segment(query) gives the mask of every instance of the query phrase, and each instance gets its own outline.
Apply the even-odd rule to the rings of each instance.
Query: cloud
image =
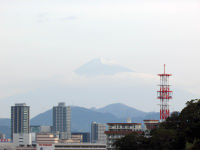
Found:
[[[44,13],[39,13],[37,16],[37,22],[41,23],[46,22],[48,22],[49,19],[48,14],[47,12],[42,12]]]
[[[102,64],[113,65],[118,65],[116,61],[112,59],[108,59],[101,57],[100,60]]]
[[[99,59],[94,59],[76,69],[75,72],[77,75],[86,76],[93,76],[110,75],[114,75],[121,72],[134,72],[131,69],[115,64],[114,65],[112,61],[108,61],[104,59],[101,59],[97,58]]]
[[[72,15],[70,16],[65,16],[57,14],[58,15],[54,14],[51,14],[47,12],[42,12],[44,13],[39,13],[37,16],[37,22],[42,23],[47,22],[51,21],[49,22],[56,21],[60,21],[75,20],[79,18],[77,17]]]
[[[75,20],[79,18],[75,16],[66,16],[68,17],[64,17],[60,18],[61,21],[70,20]]]

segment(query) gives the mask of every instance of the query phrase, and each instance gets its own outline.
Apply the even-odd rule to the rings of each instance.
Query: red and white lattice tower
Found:
[[[160,75],[160,89],[161,90],[157,91],[158,97],[159,100],[160,98],[160,120],[161,122],[165,120],[166,120],[166,118],[170,116],[169,104],[169,100],[172,99],[172,91],[170,89],[169,81],[169,77],[173,75],[171,74],[166,74],[165,71],[165,63],[164,65],[164,73],[162,74],[158,74],[159,77]]]

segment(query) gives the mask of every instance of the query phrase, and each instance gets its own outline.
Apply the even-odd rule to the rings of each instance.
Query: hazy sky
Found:
[[[60,101],[64,101],[69,105],[77,105],[87,107],[102,107],[110,103],[121,102],[133,107],[146,111],[158,111],[159,107],[156,98],[157,85],[159,81],[157,74],[163,72],[163,63],[167,64],[167,72],[172,73],[173,77],[171,80],[172,88],[175,92],[171,107],[175,110],[180,110],[184,105],[188,98],[198,98],[200,94],[200,16],[200,0],[41,0],[0,0],[0,103],[0,117],[10,117],[10,106],[18,102],[25,102],[31,106],[31,117],[50,108],[55,105]],[[74,72],[77,68],[91,60],[98,58],[103,58],[108,60],[113,63],[132,69],[136,73],[121,73],[108,76],[86,77],[78,76]],[[82,99],[76,95],[80,95],[84,98]]]

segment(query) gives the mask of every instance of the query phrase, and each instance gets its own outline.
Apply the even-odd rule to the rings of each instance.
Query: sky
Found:
[[[10,117],[10,107],[16,103],[20,102],[24,102],[31,107],[31,115],[32,117],[51,108],[61,101],[65,101],[67,105],[75,105],[89,108],[94,107],[102,107],[112,103],[123,103],[135,108],[145,111],[159,111],[158,100],[156,99],[159,80],[158,74],[163,72],[163,64],[166,64],[166,71],[173,74],[170,80],[174,94],[170,106],[172,110],[180,110],[185,106],[185,102],[193,98],[198,98],[200,95],[200,58],[200,0],[194,0],[100,0],[41,0],[25,0],[11,1],[0,0],[0,98],[0,118]],[[76,74],[75,70],[94,59],[105,60],[101,63],[119,65],[128,68],[135,72],[123,72],[111,75],[101,75],[93,77],[83,76]]]

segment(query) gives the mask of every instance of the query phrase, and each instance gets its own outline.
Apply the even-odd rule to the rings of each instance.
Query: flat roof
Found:
[[[158,120],[142,120],[145,121],[160,121]]]
[[[106,123],[109,125],[141,125],[141,123]]]
[[[109,135],[110,134],[114,134],[125,135],[133,133],[142,133],[142,131],[140,130],[138,131],[105,131],[104,133]]]

